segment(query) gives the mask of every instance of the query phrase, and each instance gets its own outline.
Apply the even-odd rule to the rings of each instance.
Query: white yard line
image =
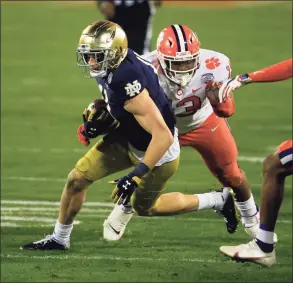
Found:
[[[59,202],[49,201],[33,201],[15,200],[1,200],[1,207],[3,204],[7,204],[26,205],[37,205],[54,206],[59,206],[60,204]],[[114,207],[114,204],[109,202],[86,202],[85,201],[84,206],[88,206],[105,207]]]
[[[29,217],[11,216],[5,216],[1,215],[1,221],[3,220],[14,221],[31,222],[37,222],[50,223],[54,223],[56,222],[56,218],[38,217]],[[81,222],[76,220],[72,223],[76,225],[79,224]]]
[[[222,261],[210,260],[201,259],[197,258],[176,258],[176,257],[172,259],[168,257],[169,258],[161,258],[139,257],[124,257],[102,256],[85,256],[77,255],[79,256],[69,255],[46,255],[42,256],[28,255],[19,255],[5,254],[1,254],[1,259],[25,259],[30,260],[28,259],[49,260],[84,260],[102,260],[125,261],[140,261],[163,262],[193,262],[212,263],[210,264],[219,263],[223,263]],[[224,263],[234,263],[229,261]]]
[[[55,223],[43,224],[38,223],[34,224],[24,223],[26,224],[20,224],[20,222],[15,223],[13,222],[9,222],[5,221],[0,223],[0,227],[10,227],[15,228],[19,227],[28,228],[37,228],[50,227],[54,227]]]
[[[45,215],[53,215],[58,211],[59,207],[59,202],[43,201],[35,201],[13,200],[1,200],[1,206],[2,220],[12,220],[11,216],[12,217],[19,217],[9,215],[9,212],[17,211],[38,212],[40,216]],[[86,202],[78,217],[83,218],[106,218],[115,204],[108,202]],[[144,218],[147,219],[155,220],[184,221],[188,221],[211,222],[224,222],[221,218],[217,219],[213,218],[204,218],[200,216],[200,212],[199,212],[199,217],[194,218],[190,217],[171,216],[165,217],[160,217]],[[292,224],[292,221],[279,219],[278,223],[288,224]],[[28,205],[39,205],[46,206],[48,207],[25,207]],[[98,207],[98,209],[91,209],[86,207]],[[16,207],[11,207],[8,205],[21,205]],[[109,209],[100,209],[100,207],[109,207]],[[41,217],[35,217],[41,221]],[[52,221],[57,219],[48,218]],[[27,219],[31,217],[20,217]],[[28,220],[18,220],[21,221],[30,221]],[[4,217],[11,217],[9,218],[2,218]],[[52,208],[47,206],[53,206]],[[16,219],[13,220],[17,221]]]
[[[44,213],[42,212],[53,213],[59,211],[59,207],[51,207],[53,208],[45,207],[1,207],[1,212],[39,212]],[[83,207],[82,212],[87,213],[103,213],[103,212],[107,213],[111,212],[111,209],[96,209],[84,208]]]

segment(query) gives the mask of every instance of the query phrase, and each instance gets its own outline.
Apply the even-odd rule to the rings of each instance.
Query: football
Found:
[[[95,138],[100,135],[104,135],[108,133],[109,133],[109,131],[117,127],[118,125],[118,121],[116,121],[107,109],[107,103],[102,99],[96,99],[94,102],[90,103],[86,110],[84,114],[85,123],[85,130],[88,137],[89,138]]]

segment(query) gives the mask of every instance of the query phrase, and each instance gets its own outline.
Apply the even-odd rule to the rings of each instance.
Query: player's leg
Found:
[[[225,206],[225,211],[233,210],[234,222],[238,220],[235,217],[235,208],[233,199],[227,187],[221,190],[203,194],[187,195],[177,192],[162,194],[163,191],[167,185],[168,179],[174,174],[177,169],[179,161],[179,158],[171,162],[166,163],[152,170],[151,174],[146,175],[140,187],[136,190],[132,199],[133,205],[138,215],[143,216],[167,216],[180,214],[205,209],[215,209],[219,211],[223,211]],[[229,216],[229,220],[233,216]]]
[[[196,149],[201,155],[207,166],[214,176],[226,187],[231,187],[235,194],[236,198],[236,205],[240,213],[245,226],[250,226],[257,225],[257,210],[251,190],[245,174],[238,166],[237,158],[238,152],[236,144],[225,119],[217,117],[214,113],[197,129],[180,138],[180,142],[189,141],[189,145]]]
[[[259,228],[257,232],[256,240],[253,240],[247,244],[236,246],[223,246],[219,248],[221,252],[233,258],[242,260],[255,262],[266,266],[270,266],[276,263],[276,257],[274,247],[274,231],[280,207],[282,202],[284,190],[285,177],[293,174],[293,151],[292,140],[288,140],[279,146],[277,152],[266,157],[263,163],[263,178],[261,196],[260,221]]]
[[[158,198],[161,192],[165,187],[168,179],[174,174],[177,169],[179,162],[179,157],[171,162],[164,163],[163,165],[154,167],[149,173],[142,177],[142,179],[138,187],[135,191],[131,199],[131,205],[125,206],[116,204],[113,210],[109,216],[104,223],[104,232],[103,236],[105,240],[112,241],[116,241],[120,239],[123,235],[127,225],[129,221],[132,216],[134,211],[141,216],[152,216],[152,208],[154,204]],[[134,165],[136,165],[140,162],[132,155],[134,154],[128,153]]]
[[[40,241],[27,244],[28,245],[23,246],[24,249],[64,249],[69,248],[70,236],[73,226],[73,220],[80,210],[85,199],[87,187],[93,182],[114,173],[128,168],[131,166],[131,162],[128,156],[126,147],[121,140],[115,142],[114,135],[102,139],[89,150],[77,163],[69,175],[61,197],[59,215],[53,234]]]
[[[287,175],[292,175],[293,171],[292,159],[293,151],[292,140],[289,140],[282,143],[274,154],[267,156],[263,162],[263,176],[261,196],[260,224],[257,236],[257,242],[262,250],[265,252],[271,252],[273,249],[273,236],[280,207],[283,199],[285,178]]]

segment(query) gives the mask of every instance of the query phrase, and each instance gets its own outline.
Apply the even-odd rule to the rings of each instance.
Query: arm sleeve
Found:
[[[110,86],[110,87],[115,93],[115,95],[120,102],[124,103],[140,94],[146,87],[146,82],[145,78],[140,70],[135,66],[130,66],[132,67],[124,68],[119,74],[119,78],[117,79],[113,79],[113,81]]]
[[[268,67],[254,72],[248,73],[249,76],[252,80],[252,82],[273,82],[285,80],[289,78],[292,78],[292,58],[287,60],[286,60],[270,66]]]

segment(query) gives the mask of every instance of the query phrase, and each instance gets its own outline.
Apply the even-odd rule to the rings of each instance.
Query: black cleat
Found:
[[[237,229],[239,222],[239,218],[235,205],[234,198],[234,194],[232,190],[227,188],[223,188],[219,190],[216,190],[216,192],[223,192],[225,189],[229,191],[226,198],[222,209],[220,210],[215,210],[215,212],[224,217],[226,224],[227,231],[231,234],[232,234],[237,231]]]
[[[44,239],[35,242],[29,243],[21,247],[20,248],[20,249],[29,250],[65,250],[69,249],[70,244],[64,245],[63,245],[59,243],[55,240],[53,239],[52,235],[47,235]]]

